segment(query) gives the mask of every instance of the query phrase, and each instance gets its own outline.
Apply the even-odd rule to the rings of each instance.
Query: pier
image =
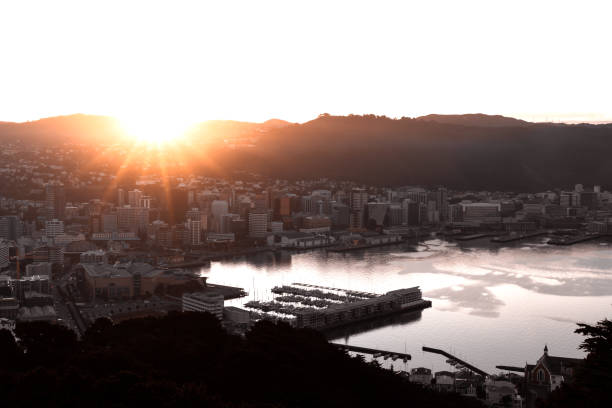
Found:
[[[457,363],[461,364],[462,366],[475,373],[484,376],[490,376],[486,372],[458,358],[443,350],[424,346],[422,348],[423,352],[428,352],[442,355]]]
[[[548,231],[540,231],[526,234],[508,235],[498,236],[491,239],[491,242],[498,243],[505,243],[509,242],[518,241],[535,237],[547,235],[551,232]]]
[[[495,367],[501,370],[524,373],[525,372],[525,368],[523,367],[509,366],[499,365]]]
[[[573,238],[556,238],[549,240],[548,244],[554,245],[565,246],[593,240],[601,238],[605,236],[609,236],[609,234],[592,234],[590,235],[585,235]]]
[[[398,360],[403,360],[404,362],[411,359],[411,355],[406,353],[393,352],[371,348],[355,346],[335,343],[330,343],[340,349],[353,352],[372,355],[375,358],[381,357],[385,359]]]
[[[455,240],[460,241],[466,241],[489,237],[495,237],[499,235],[499,233],[477,233],[479,234],[474,234],[454,237]]]
[[[377,243],[367,244],[361,244],[345,246],[336,246],[327,248],[328,252],[340,253],[352,251],[362,250],[366,249],[379,247],[393,245],[398,245],[407,241],[403,238],[395,241],[390,241]]]

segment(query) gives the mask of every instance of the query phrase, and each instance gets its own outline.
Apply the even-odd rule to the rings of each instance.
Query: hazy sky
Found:
[[[274,117],[303,122],[325,111],[334,114],[373,113],[396,117],[440,113],[496,113],[536,120],[612,120],[612,23],[612,1],[431,1],[263,1],[167,2],[143,1],[39,1],[9,0],[0,2],[0,120],[22,121],[77,112],[113,115],[134,120],[160,119],[186,122],[207,119],[263,120]]]

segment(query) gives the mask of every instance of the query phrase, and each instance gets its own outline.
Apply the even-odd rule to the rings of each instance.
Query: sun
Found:
[[[166,145],[180,142],[185,136],[185,134],[192,124],[183,118],[176,116],[164,114],[133,115],[120,119],[121,125],[127,137],[132,140],[140,144],[144,144],[154,147],[162,147]]]

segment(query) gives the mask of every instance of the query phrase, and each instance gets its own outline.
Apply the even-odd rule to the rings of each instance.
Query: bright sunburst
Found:
[[[133,116],[127,118],[121,119],[122,126],[128,137],[139,143],[158,147],[179,141],[183,138],[191,123],[181,118],[164,115],[149,114],[151,115]]]

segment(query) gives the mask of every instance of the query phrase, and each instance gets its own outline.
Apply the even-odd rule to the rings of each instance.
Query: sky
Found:
[[[255,121],[278,118],[304,123],[322,113],[341,114],[378,114],[393,117],[464,113],[502,114],[537,121],[603,121],[612,119],[612,56],[610,52],[612,1],[433,1],[230,1],[47,1],[0,1],[0,121],[24,121],[76,112],[110,115],[134,122],[188,123],[210,119],[230,119]]]

